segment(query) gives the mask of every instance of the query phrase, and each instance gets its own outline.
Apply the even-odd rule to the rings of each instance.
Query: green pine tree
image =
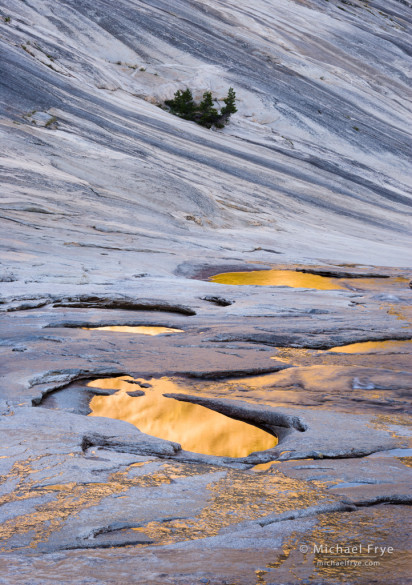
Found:
[[[188,87],[185,91],[177,90],[174,95],[174,99],[165,101],[165,104],[170,107],[173,113],[182,117],[189,120],[193,119],[193,114],[195,110],[195,105],[191,91]]]
[[[227,119],[231,116],[230,115],[235,113],[238,111],[235,105],[236,97],[235,91],[231,86],[228,91],[227,97],[223,100],[225,104],[225,105],[221,110],[221,115]]]
[[[181,95],[180,111],[183,117],[187,119],[191,119],[195,109],[195,104],[193,100],[193,96],[191,91],[188,87]]]
[[[209,128],[218,120],[218,114],[217,110],[213,106],[213,100],[211,91],[206,91],[203,95],[203,99],[199,105],[199,116],[198,123]]]

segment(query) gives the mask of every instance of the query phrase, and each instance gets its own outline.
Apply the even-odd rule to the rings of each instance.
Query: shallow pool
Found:
[[[222,284],[239,285],[276,286],[286,286],[296,288],[308,288],[322,290],[332,290],[345,288],[339,283],[340,279],[305,273],[292,270],[263,270],[259,271],[239,272],[231,272],[223,273],[212,276],[209,280],[213,282]]]
[[[154,336],[164,334],[168,334],[184,332],[182,331],[184,330],[165,327],[153,326],[119,326],[109,326],[87,327],[82,327],[82,329],[88,330],[92,330],[107,331],[125,333],[136,334],[140,334]]]
[[[391,352],[400,353],[412,351],[412,340],[387,340],[385,341],[371,341],[348,344],[348,345],[334,347],[328,350],[329,352],[338,353],[368,353]]]
[[[277,444],[276,437],[252,425],[231,418],[199,405],[164,397],[163,393],[188,393],[184,386],[169,378],[151,379],[147,381],[140,380],[140,384],[150,384],[150,388],[143,387],[144,395],[133,397],[127,393],[141,391],[141,386],[130,377],[98,379],[87,385],[92,388],[117,389],[116,393],[109,396],[94,396],[89,406],[92,410],[91,416],[99,416],[123,420],[132,423],[141,431],[150,435],[179,443],[184,450],[210,455],[232,457],[244,457],[253,452],[268,450]]]

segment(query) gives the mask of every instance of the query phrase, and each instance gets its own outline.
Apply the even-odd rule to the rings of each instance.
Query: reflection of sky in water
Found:
[[[272,466],[273,465],[277,463],[277,461],[271,461],[264,463],[255,465],[252,469],[252,471],[257,472],[264,472],[269,470]]]
[[[367,290],[385,289],[385,290],[394,288],[395,289],[408,289],[408,285],[409,279],[402,277],[392,277],[388,278],[368,278],[348,279],[344,279],[352,282],[350,283],[357,288]]]
[[[346,277],[336,278],[307,273],[292,270],[282,269],[280,270],[265,270],[242,272],[232,272],[222,273],[212,276],[209,280],[216,283],[232,285],[284,286],[296,288],[304,288],[322,290],[331,290],[346,289],[357,290],[404,289],[409,280],[402,277],[380,278],[354,278]]]
[[[180,443],[184,450],[211,455],[234,457],[243,457],[253,452],[273,448],[277,443],[277,438],[252,425],[232,419],[202,406],[164,397],[162,393],[182,393],[182,387],[168,378],[150,379],[151,388],[144,388],[145,396],[131,397],[126,393],[141,389],[139,385],[131,383],[132,377],[117,378],[96,380],[88,384],[89,387],[112,389],[119,389],[117,393],[110,396],[95,396],[90,403],[91,415],[119,419],[132,423],[141,431],[156,437]]]
[[[177,333],[183,331],[179,329],[170,328],[166,327],[138,326],[101,326],[99,327],[83,327],[83,329],[90,330],[96,330],[116,332],[136,334],[141,334],[153,336],[168,333]]]
[[[412,350],[412,340],[388,340],[386,341],[372,341],[349,344],[344,346],[338,346],[330,349],[329,352],[340,353],[364,353],[387,352],[407,352]]]
[[[297,288],[308,288],[322,290],[334,290],[343,288],[339,283],[339,279],[310,274],[289,270],[263,270],[261,271],[222,273],[211,277],[210,280],[216,283],[236,285],[282,286],[287,286]]]

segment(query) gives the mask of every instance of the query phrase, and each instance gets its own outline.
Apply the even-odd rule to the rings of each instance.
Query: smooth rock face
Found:
[[[193,2],[78,0],[24,2],[9,0],[0,10],[2,164],[0,290],[0,414],[0,495],[1,585],[82,584],[258,585],[307,583],[411,583],[406,529],[411,500],[410,388],[412,375],[410,346],[392,345],[362,353],[328,351],[357,342],[412,339],[412,291],[410,287],[410,114],[407,108],[411,18],[407,1],[278,0]],[[136,379],[135,400],[150,389],[150,379],[167,376],[191,389],[183,398],[277,433],[277,447],[241,458],[215,457],[184,451],[178,444],[146,435],[127,422],[87,416],[92,395],[115,393],[86,385],[93,379],[128,375]],[[230,85],[236,89],[238,111],[223,130],[207,130],[170,114],[157,106],[180,88],[191,87],[197,100],[209,88],[222,101]],[[218,273],[284,268],[327,277],[340,284],[336,289],[220,285],[207,279]],[[102,326],[161,327],[183,330],[178,334],[151,336],[83,329]],[[336,564],[335,546],[349,547]]]

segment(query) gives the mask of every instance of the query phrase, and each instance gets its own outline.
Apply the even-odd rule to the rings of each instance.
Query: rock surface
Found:
[[[410,127],[407,108],[410,5],[396,0],[278,0],[193,2],[81,0],[23,2],[10,0],[0,10],[2,61],[0,119],[3,147],[2,165],[0,293],[0,404],[2,440],[0,447],[1,584],[14,585],[75,584],[265,585],[307,583],[410,583],[405,527],[411,504],[410,345],[401,344],[364,353],[335,353],[332,348],[358,342],[412,339],[412,291],[410,287]],[[183,398],[277,432],[279,446],[239,460],[188,453],[175,443],[146,435],[127,422],[87,416],[92,395],[114,392],[86,386],[92,379],[128,375],[138,378],[134,400],[150,389],[151,377],[172,376],[185,390]],[[236,89],[239,111],[222,131],[208,130],[173,116],[157,105],[188,85],[198,99],[206,89],[223,99],[230,85]],[[336,291],[305,288],[224,285],[207,281],[218,272],[283,268],[340,279]],[[81,328],[104,325],[158,326],[182,329],[183,333],[151,337]],[[379,547],[360,555],[346,553],[338,566],[335,555],[320,546]]]

